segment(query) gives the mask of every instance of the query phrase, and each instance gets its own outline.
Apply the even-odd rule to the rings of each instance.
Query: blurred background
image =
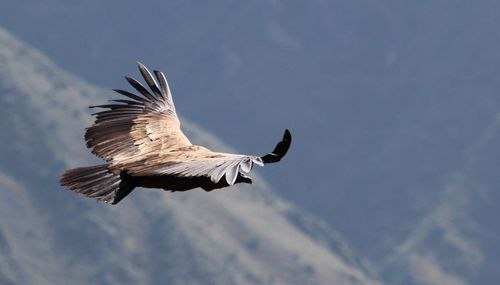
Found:
[[[305,284],[491,284],[500,279],[500,225],[498,221],[500,193],[500,3],[496,1],[443,0],[406,2],[385,0],[247,1],[72,1],[52,0],[0,1],[0,191],[0,284]],[[287,157],[279,164],[256,170],[257,184],[212,192],[164,193],[160,191],[136,191],[114,208],[61,189],[56,181],[65,168],[97,163],[84,146],[83,132],[93,122],[87,107],[116,97],[111,88],[129,89],[122,75],[139,76],[135,61],[166,72],[184,129],[195,141],[219,149],[259,155],[270,152],[287,127],[295,138]]]

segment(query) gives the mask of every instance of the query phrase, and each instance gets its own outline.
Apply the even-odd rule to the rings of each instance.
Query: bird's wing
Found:
[[[109,105],[90,106],[108,109],[94,114],[96,118],[94,124],[86,130],[85,138],[88,148],[96,155],[116,165],[131,160],[175,148],[192,145],[180,129],[180,125],[167,81],[163,73],[158,71],[154,72],[159,84],[155,80],[146,67],[138,62],[139,69],[151,92],[135,79],[128,77],[124,77],[141,95],[136,95],[127,91],[115,89],[115,91],[128,98],[124,99],[113,100]]]
[[[234,184],[240,172],[247,173],[251,170],[254,164],[263,166],[264,164],[261,158],[256,156],[212,152],[203,147],[195,146],[190,146],[178,151],[160,156],[156,158],[150,157],[146,160],[131,164],[126,167],[131,175],[146,176],[169,175],[180,177],[199,177],[203,176],[208,177],[217,184],[224,175],[227,183],[230,185]]]
[[[289,130],[285,130],[282,140],[276,146],[274,150],[270,153],[261,157],[249,155],[234,154],[213,152],[201,146],[192,145],[176,149],[172,151],[164,152],[155,156],[148,156],[147,158],[133,162],[127,165],[128,174],[139,176],[152,176],[169,175],[181,177],[198,177],[202,176],[209,177],[214,183],[218,183],[223,176],[229,185],[233,185],[238,177],[238,173],[248,173],[252,168],[254,164],[261,166],[265,164],[277,162],[284,157],[288,150],[292,139]]]

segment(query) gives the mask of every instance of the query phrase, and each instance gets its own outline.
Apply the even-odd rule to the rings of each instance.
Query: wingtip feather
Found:
[[[136,61],[136,65],[137,64],[139,68],[144,67],[145,67],[145,65],[139,61]]]

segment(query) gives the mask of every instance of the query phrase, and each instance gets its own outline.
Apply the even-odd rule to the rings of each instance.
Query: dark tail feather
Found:
[[[114,174],[108,170],[108,165],[97,165],[99,166],[84,167],[68,170],[62,174],[60,181],[61,185],[68,188],[73,191],[86,195],[88,197],[96,199],[111,204],[116,204],[131,192],[135,187],[128,175],[125,174],[119,175]]]

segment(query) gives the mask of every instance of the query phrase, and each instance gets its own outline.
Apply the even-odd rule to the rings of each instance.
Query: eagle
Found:
[[[137,90],[138,94],[118,89],[112,89],[124,97],[120,99],[110,100],[109,104],[90,106],[90,108],[102,108],[94,114],[95,120],[92,126],[86,129],[85,137],[86,145],[92,153],[106,161],[104,164],[67,170],[61,175],[60,184],[73,191],[110,204],[117,204],[136,187],[157,188],[169,191],[185,191],[197,188],[207,191],[230,186],[239,183],[252,183],[252,179],[247,174],[254,165],[262,166],[280,161],[286,155],[291,143],[291,135],[288,129],[285,130],[283,137],[271,153],[261,156],[215,152],[203,146],[192,144],[181,129],[169,86],[165,76],[161,71],[154,71],[155,78],[145,66],[138,61],[139,70],[149,89],[133,78],[125,76],[129,84]]]

